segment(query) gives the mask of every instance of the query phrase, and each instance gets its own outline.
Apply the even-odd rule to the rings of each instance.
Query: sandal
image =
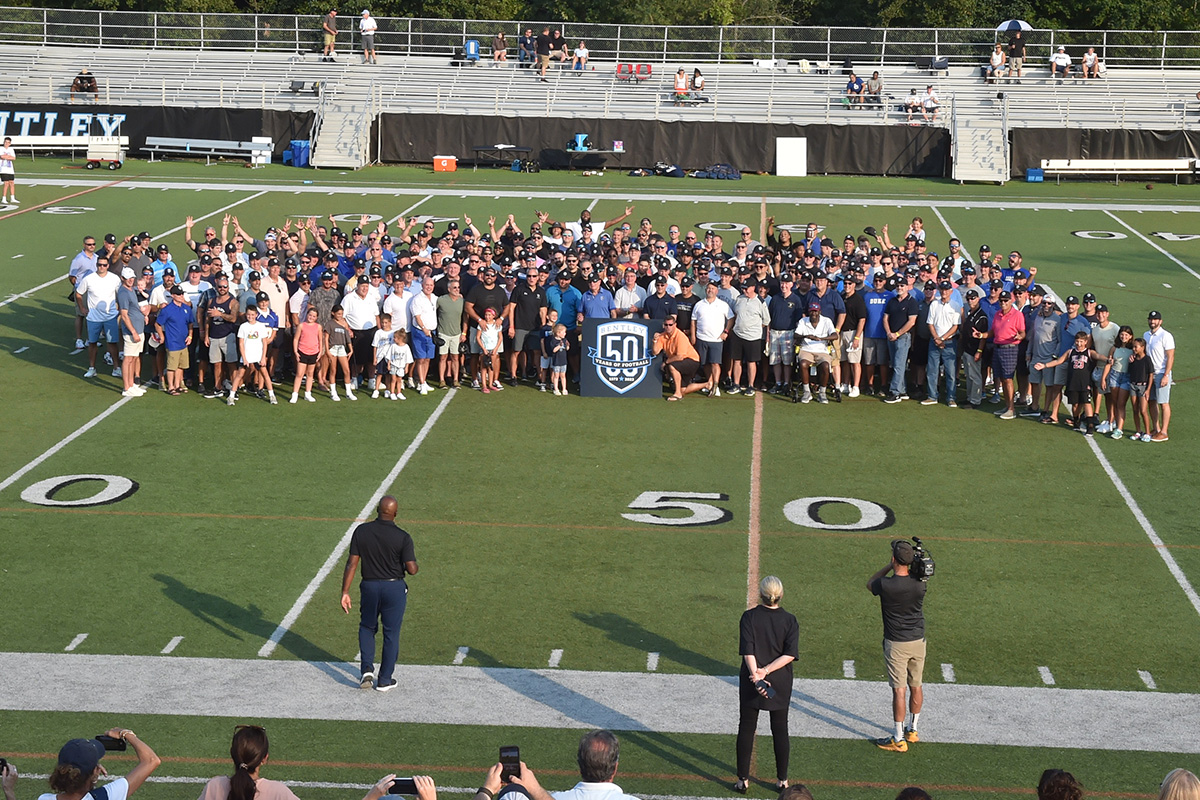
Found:
[[[181,394],[181,390],[172,388],[174,389],[169,389],[166,393],[171,396],[177,396]]]
[[[782,781],[777,781],[776,786],[776,791],[782,792],[783,790],[788,788],[788,783],[787,779]]]
[[[666,400],[670,402],[676,402],[680,400],[681,400],[681,398],[673,395],[671,396],[666,397]]]

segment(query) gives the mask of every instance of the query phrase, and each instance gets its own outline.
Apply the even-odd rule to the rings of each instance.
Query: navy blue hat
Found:
[[[90,776],[96,769],[105,752],[104,744],[96,739],[80,739],[69,740],[60,750],[58,756],[58,764],[75,767],[84,776]]]

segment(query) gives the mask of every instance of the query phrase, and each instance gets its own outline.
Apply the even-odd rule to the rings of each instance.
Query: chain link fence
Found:
[[[546,27],[561,30],[570,52],[585,40],[592,59],[603,61],[648,62],[677,65],[770,59],[821,61],[837,67],[848,61],[859,69],[888,64],[911,63],[920,57],[947,57],[952,64],[982,64],[995,42],[1009,38],[990,29],[946,29],[744,26],[667,26],[398,18],[380,18],[376,42],[380,54],[399,56],[456,57],[469,39],[478,41],[484,58],[490,57],[493,36],[503,30],[508,40],[508,58],[518,57],[518,38],[527,28],[538,34]],[[269,51],[307,53],[321,50],[320,16],[114,11],[0,7],[0,42],[8,45],[161,48],[167,49]],[[1134,31],[1036,30],[1026,35],[1030,61],[1046,58],[1061,44],[1076,58],[1090,46],[1111,66],[1159,68],[1200,66],[1200,31]],[[356,18],[348,16],[342,21],[342,50],[357,50]]]

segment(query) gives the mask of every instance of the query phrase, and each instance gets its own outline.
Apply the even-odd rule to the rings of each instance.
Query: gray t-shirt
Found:
[[[1093,341],[1093,349],[1102,356],[1106,358],[1114,346],[1119,330],[1119,325],[1110,321],[1107,328],[1103,328],[1097,323],[1093,323],[1091,327],[1091,333]]]
[[[128,288],[123,285],[117,290],[117,301],[118,311],[123,310],[127,312],[134,331],[141,335],[145,328],[146,322],[145,316],[141,308],[136,289]],[[130,335],[131,331],[127,329],[122,319],[119,327],[122,335]]]

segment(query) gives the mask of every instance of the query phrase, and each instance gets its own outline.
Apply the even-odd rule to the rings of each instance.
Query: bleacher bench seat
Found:
[[[314,95],[319,95],[320,89],[320,82],[314,81],[310,84],[302,80],[294,80],[290,82],[289,90],[292,94],[296,95],[304,93],[310,93]]]
[[[1197,158],[1173,158],[1170,159],[1041,159],[1041,168],[1046,175],[1056,175],[1056,182],[1060,182],[1062,175],[1113,175],[1118,183],[1121,175],[1174,175],[1177,183],[1180,175],[1193,175],[1196,171]]]
[[[206,158],[206,164],[211,164],[212,157],[232,157],[252,159],[264,155],[269,159],[273,151],[273,145],[265,142],[159,137],[148,136],[143,149],[151,154],[150,161],[155,161],[154,156],[167,154]]]

